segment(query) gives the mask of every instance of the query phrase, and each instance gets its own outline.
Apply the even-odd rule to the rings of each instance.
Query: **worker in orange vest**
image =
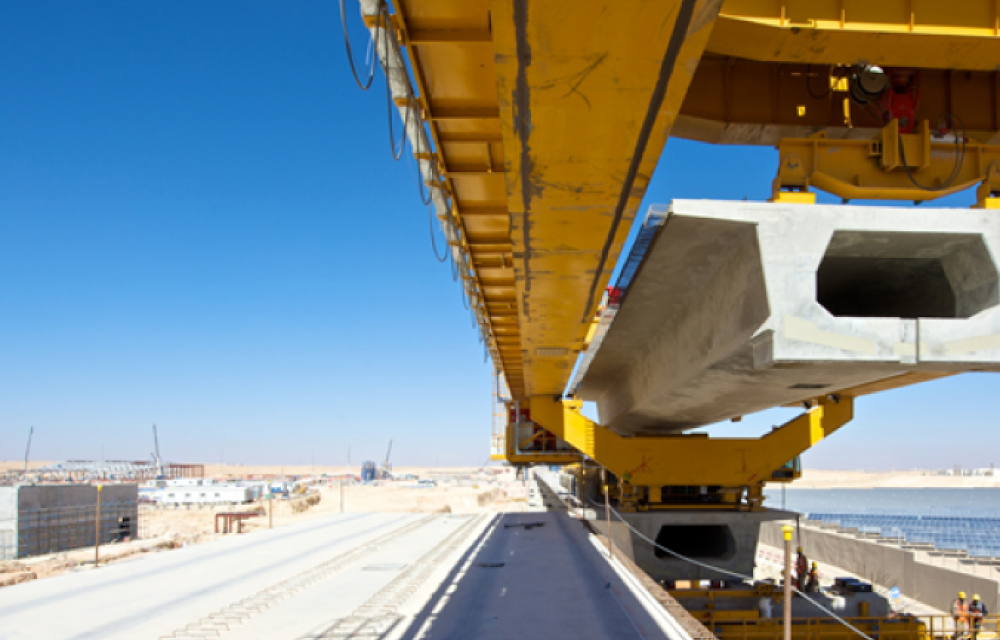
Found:
[[[808,560],[803,551],[801,546],[797,548],[797,555],[795,571],[796,577],[794,584],[800,590],[804,590],[808,573]]]
[[[964,591],[960,591],[957,598],[953,602],[951,608],[951,612],[955,625],[955,633],[953,637],[957,640],[960,636],[965,636],[968,630],[969,616],[969,606],[966,600],[966,595]]]
[[[981,629],[982,629],[983,619],[988,613],[987,609],[980,599],[979,595],[975,594],[969,607],[969,611],[971,622],[972,640],[976,640]]]

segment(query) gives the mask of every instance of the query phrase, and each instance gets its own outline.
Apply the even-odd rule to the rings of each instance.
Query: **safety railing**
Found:
[[[998,615],[983,616],[978,622],[967,618],[957,620],[947,615],[901,615],[881,618],[875,617],[843,618],[850,624],[874,640],[994,640],[998,639]],[[716,612],[697,611],[691,613],[714,632],[718,640],[777,640],[783,637],[784,628],[781,618],[718,619],[713,616]],[[828,617],[793,618],[792,640],[859,640],[860,636],[841,622]],[[717,613],[721,618],[725,611],[720,609]]]
[[[916,617],[926,625],[926,639],[949,639],[956,638],[968,640],[995,640],[998,636],[998,623],[1000,623],[1000,616],[990,615],[979,617],[972,615],[956,619],[949,615],[929,615]]]

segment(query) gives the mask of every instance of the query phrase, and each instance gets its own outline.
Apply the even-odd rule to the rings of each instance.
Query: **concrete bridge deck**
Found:
[[[46,640],[204,638],[291,640],[358,637],[444,640],[462,638],[586,638],[690,640],[634,581],[609,562],[583,524],[558,511],[486,515],[417,514],[343,514],[272,530],[228,537],[217,541],[6,588],[0,592],[0,640]]]

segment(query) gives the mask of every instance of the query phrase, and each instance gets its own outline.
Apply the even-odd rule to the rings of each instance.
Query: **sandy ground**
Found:
[[[342,465],[329,466],[315,465],[294,466],[290,465],[233,465],[205,464],[205,472],[207,476],[216,477],[244,477],[248,475],[299,476],[316,476],[320,475],[337,476],[349,473],[357,476],[360,472],[360,464],[354,464],[349,467]],[[412,474],[423,477],[449,475],[469,475],[474,474],[480,469],[471,467],[442,468],[420,467],[393,467],[393,472],[398,475]]]
[[[945,476],[931,470],[870,471],[852,470],[806,469],[803,473],[803,477],[789,486],[797,489],[816,488],[963,488],[1000,487],[1000,477],[976,476]],[[343,466],[241,465],[206,464],[206,476],[222,479],[252,476],[339,476],[348,472],[356,476],[361,470],[357,464],[348,469]],[[470,477],[481,473],[480,469],[472,467],[440,468],[425,467],[394,467],[393,472],[400,476],[410,474],[424,478],[438,478],[452,476]],[[0,474],[7,470],[19,470],[23,468],[23,461],[0,461]],[[55,463],[45,461],[29,462],[29,469]]]
[[[243,535],[252,535],[253,531],[301,522],[341,511],[340,486],[318,486],[315,492],[289,500],[276,500],[273,505],[258,504],[219,508],[165,509],[143,506],[140,515],[141,540],[118,544],[103,545],[101,549],[102,562],[114,562],[142,554],[170,549],[184,545],[210,542],[222,536],[214,532],[216,514],[223,511],[255,512],[259,515],[244,522]],[[483,513],[522,510],[527,491],[521,482],[513,483],[485,483],[469,487],[444,486],[428,488],[409,488],[400,483],[384,483],[379,486],[344,486],[344,509],[349,512],[418,512]],[[90,547],[77,550],[0,563],[0,587],[59,574],[94,562],[94,549]]]
[[[360,464],[354,464],[349,467],[342,465],[325,466],[321,465],[246,465],[205,463],[205,476],[216,477],[244,477],[248,475],[299,476],[323,475],[334,476],[350,473],[356,475],[360,473]],[[395,474],[411,474],[425,476],[458,475],[470,475],[479,471],[478,467],[393,467]],[[15,460],[0,461],[0,473],[8,470],[21,471],[25,462]],[[28,465],[29,469],[57,464],[59,461],[43,461],[30,461]]]

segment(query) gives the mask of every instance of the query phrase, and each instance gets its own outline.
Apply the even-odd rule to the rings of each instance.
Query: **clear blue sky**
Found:
[[[417,199],[412,167],[390,161],[383,86],[357,91],[347,66],[335,2],[26,3],[0,2],[0,396],[0,459],[20,458],[29,425],[36,425],[35,459],[98,458],[145,458],[151,449],[150,424],[157,422],[167,459],[287,464],[343,464],[350,445],[354,462],[381,455],[392,437],[396,464],[478,464],[488,456],[490,373],[450,272],[431,257],[426,212]],[[856,421],[806,457],[806,463],[826,468],[988,465],[997,439],[990,401],[1000,388],[1000,378],[983,375],[952,379],[859,401]],[[737,149],[671,141],[655,176],[646,204],[680,198],[766,199],[777,160],[772,149]],[[719,433],[752,435],[782,419],[770,413],[719,429]],[[365,34],[358,26],[355,45],[363,57]],[[971,194],[951,201],[968,207]]]

